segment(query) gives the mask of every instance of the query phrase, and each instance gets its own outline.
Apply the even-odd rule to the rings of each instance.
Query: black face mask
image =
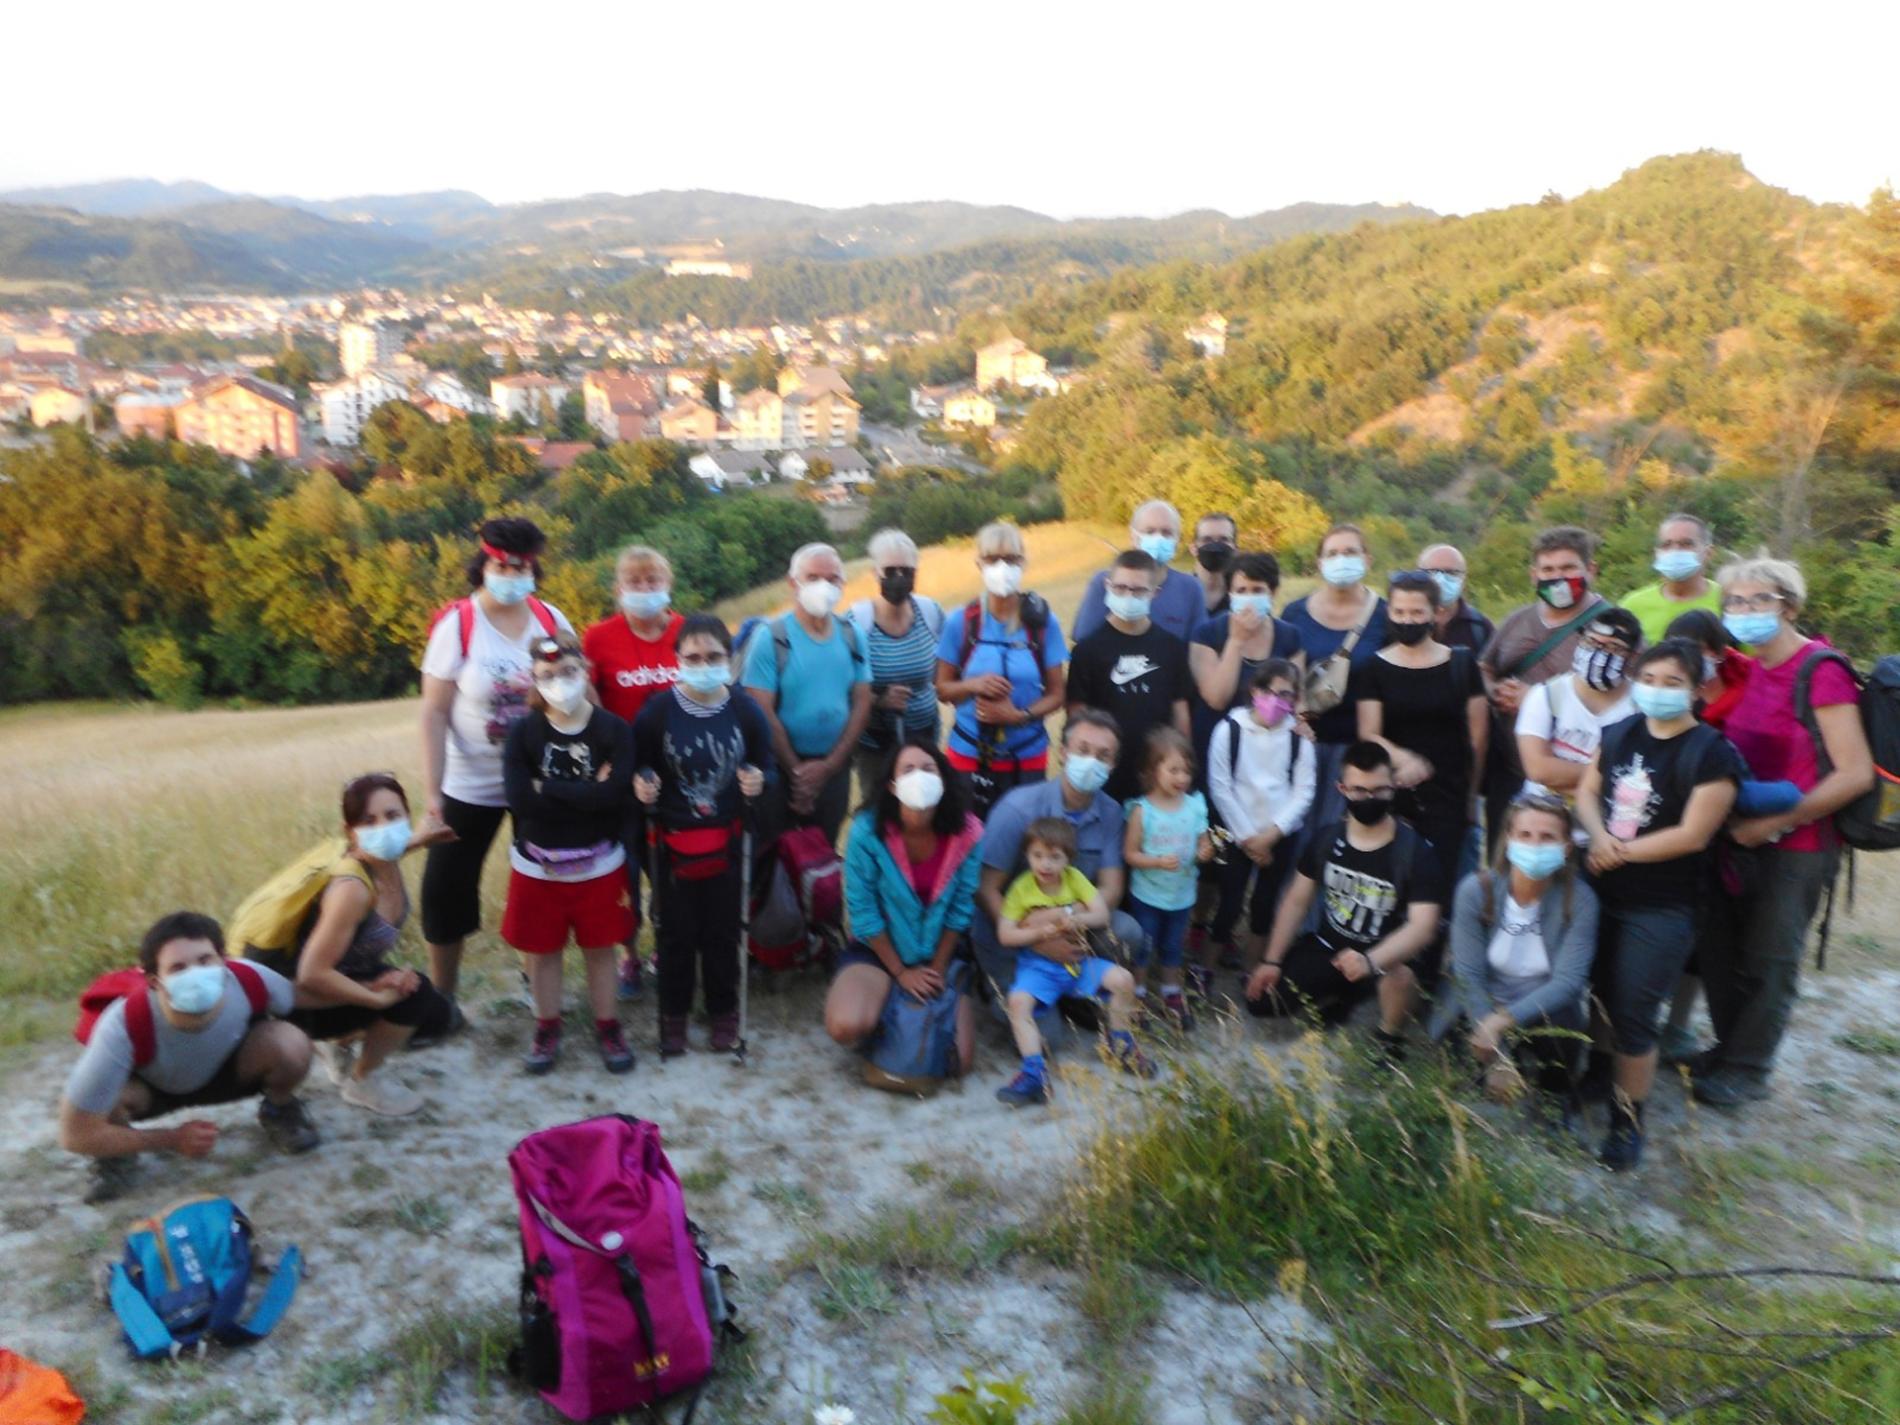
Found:
[[[1374,825],[1382,821],[1389,815],[1392,805],[1392,797],[1386,796],[1369,798],[1356,801],[1349,800],[1345,802],[1347,812],[1356,821],[1363,825]]]
[[[1391,641],[1400,645],[1413,646],[1422,643],[1432,633],[1432,623],[1388,623],[1388,630]]]
[[[1197,551],[1197,561],[1204,570],[1216,573],[1224,571],[1234,556],[1236,547],[1229,542],[1217,540],[1203,543]]]
[[[900,604],[909,599],[913,593],[915,581],[915,570],[908,568],[896,568],[880,574],[879,581],[880,592],[885,601],[892,604]]]

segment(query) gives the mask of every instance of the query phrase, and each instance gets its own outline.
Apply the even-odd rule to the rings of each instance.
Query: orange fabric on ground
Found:
[[[73,1392],[59,1372],[31,1361],[0,1347],[0,1425],[78,1425],[85,1415],[85,1405]]]

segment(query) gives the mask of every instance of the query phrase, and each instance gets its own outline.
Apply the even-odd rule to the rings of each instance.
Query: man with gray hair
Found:
[[[1136,508],[1129,525],[1132,546],[1149,554],[1162,566],[1163,576],[1152,600],[1149,616],[1155,625],[1185,643],[1195,628],[1208,617],[1205,592],[1196,576],[1169,567],[1177,551],[1183,523],[1177,510],[1168,502],[1156,499],[1145,502]],[[1072,637],[1076,642],[1107,623],[1107,570],[1091,577],[1073,624]]]
[[[1439,589],[1441,598],[1435,621],[1437,641],[1447,646],[1469,649],[1475,656],[1486,647],[1495,631],[1493,621],[1466,601],[1467,564],[1462,552],[1452,545],[1441,543],[1428,546],[1419,555],[1418,568],[1430,576]]]
[[[1708,576],[1707,568],[1712,547],[1712,531],[1704,519],[1684,511],[1668,515],[1659,526],[1652,567],[1661,576],[1658,582],[1633,591],[1619,602],[1639,620],[1647,646],[1661,641],[1676,616],[1699,608],[1720,616],[1720,589]]]
[[[843,563],[834,547],[815,542],[800,548],[792,557],[787,575],[794,608],[761,623],[745,650],[743,685],[765,711],[782,774],[779,793],[785,814],[780,825],[818,824],[834,843],[848,809],[851,759],[871,711],[872,693],[869,666],[861,634],[850,621],[834,616],[844,585]]]

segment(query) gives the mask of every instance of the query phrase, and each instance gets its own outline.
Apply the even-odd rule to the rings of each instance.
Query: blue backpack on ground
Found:
[[[265,1338],[288,1309],[302,1272],[301,1254],[295,1245],[285,1248],[261,1297],[248,1316],[242,1313],[253,1272],[262,1269],[253,1250],[254,1231],[246,1215],[226,1197],[199,1197],[186,1200],[129,1227],[123,1259],[111,1269],[107,1298],[135,1355],[142,1359],[176,1358],[184,1349],[211,1341],[238,1345]]]
[[[893,985],[884,1005],[879,1024],[865,1050],[863,1076],[866,1083],[882,1090],[923,1098],[934,1095],[946,1080],[957,1077],[959,1072],[956,1038],[957,1011],[970,973],[967,962],[953,959],[946,972],[944,990],[931,1000],[920,1002]]]

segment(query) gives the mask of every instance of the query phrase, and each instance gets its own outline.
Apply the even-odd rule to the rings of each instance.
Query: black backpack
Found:
[[[1832,821],[1844,845],[1850,850],[1877,851],[1900,849],[1900,653],[1879,658],[1864,681],[1845,655],[1831,648],[1811,652],[1796,673],[1794,711],[1813,741],[1818,773],[1824,778],[1833,770],[1812,704],[1812,680],[1822,663],[1839,663],[1860,691],[1860,716],[1875,767],[1874,786],[1835,812]]]

